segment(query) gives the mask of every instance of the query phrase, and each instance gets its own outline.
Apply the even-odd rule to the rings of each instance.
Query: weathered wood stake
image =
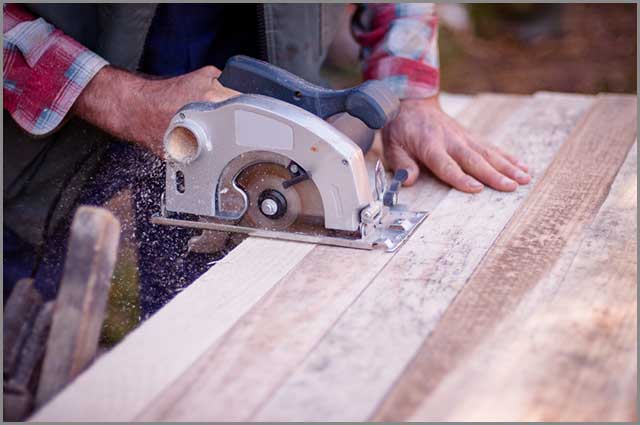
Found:
[[[94,358],[102,325],[119,242],[120,223],[108,210],[94,207],[80,207],[74,217],[65,268],[56,303],[36,399],[36,407],[43,405],[84,369]]]
[[[18,362],[20,352],[30,333],[32,324],[42,304],[42,298],[33,285],[33,279],[29,278],[25,278],[18,281],[7,301],[3,314],[3,376],[5,380],[13,374]]]

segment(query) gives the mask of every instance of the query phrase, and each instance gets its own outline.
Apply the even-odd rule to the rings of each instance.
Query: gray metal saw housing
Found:
[[[296,106],[273,98],[259,95],[243,94],[220,103],[202,102],[188,104],[174,116],[165,134],[164,143],[167,162],[165,198],[165,209],[170,212],[185,213],[231,221],[239,219],[247,208],[246,194],[234,184],[235,177],[246,167],[259,162],[275,162],[287,166],[286,162],[293,161],[307,171],[320,194],[324,213],[324,225],[327,229],[358,231],[361,224],[360,211],[374,202],[362,150],[350,139],[327,122]]]

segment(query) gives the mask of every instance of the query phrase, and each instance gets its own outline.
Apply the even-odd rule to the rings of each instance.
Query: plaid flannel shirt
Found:
[[[43,19],[34,17],[18,4],[3,4],[3,33],[4,37],[3,56],[3,106],[21,127],[32,135],[44,135],[51,132],[59,126],[84,88],[92,78],[107,62],[103,59],[57,29]]]
[[[41,18],[36,18],[18,4],[4,4],[3,97],[4,107],[24,130],[33,135],[45,135],[53,131],[60,125],[82,91],[97,72],[108,63],[102,58],[63,33]],[[356,39],[363,46],[363,72],[365,79],[381,79],[401,98],[419,98],[433,96],[438,92],[439,79],[437,41],[437,21],[432,4],[369,4],[361,7],[359,23],[353,27]]]
[[[357,41],[362,47],[364,79],[376,79],[384,81],[400,99],[430,97],[436,95],[439,89],[439,63],[437,42],[438,38],[438,21],[433,3],[400,3],[398,4],[369,4],[361,6],[353,25],[353,31]]]

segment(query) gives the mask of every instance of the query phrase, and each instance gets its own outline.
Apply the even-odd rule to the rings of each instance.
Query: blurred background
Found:
[[[489,92],[528,94],[541,90],[586,93],[611,92],[637,93],[636,50],[636,4],[501,4],[437,4],[437,10],[440,20],[439,42],[441,69],[441,90],[446,92],[470,94]],[[341,33],[336,37],[327,61],[326,75],[335,85],[348,86],[358,82],[360,78],[357,62],[358,46],[352,39],[349,29],[350,14],[345,14]],[[355,5],[348,10],[353,13]]]
[[[440,19],[440,33],[441,89],[446,92],[470,94],[490,92],[529,94],[541,90],[594,94],[600,92],[637,93],[636,42],[636,4],[443,4],[437,6]],[[101,342],[105,348],[114,344],[139,323],[139,319],[135,240],[133,234],[129,192],[123,192],[113,199],[109,207],[123,222],[123,234]],[[350,16],[356,8],[350,6],[343,17],[342,29],[334,41],[323,73],[335,87],[353,86],[361,80],[358,62],[358,46],[350,35]]]

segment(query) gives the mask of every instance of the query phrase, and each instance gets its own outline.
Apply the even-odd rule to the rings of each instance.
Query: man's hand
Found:
[[[514,191],[521,184],[526,184],[532,179],[527,173],[528,167],[512,156],[494,146],[477,142],[452,118],[442,111],[435,97],[427,99],[409,99],[401,101],[401,109],[399,114],[383,131],[384,154],[388,165],[394,169],[405,168],[410,175],[404,185],[412,185],[416,180],[420,171],[419,164],[422,163],[443,181],[464,192],[479,192],[484,188],[482,182],[500,191]]]
[[[108,66],[98,72],[79,97],[74,107],[75,114],[116,137],[142,145],[161,157],[163,152],[162,140],[165,131],[173,115],[185,104],[196,101],[221,101],[239,95],[236,91],[224,87],[216,80],[221,71],[211,65],[181,76],[165,79],[148,79]]]

